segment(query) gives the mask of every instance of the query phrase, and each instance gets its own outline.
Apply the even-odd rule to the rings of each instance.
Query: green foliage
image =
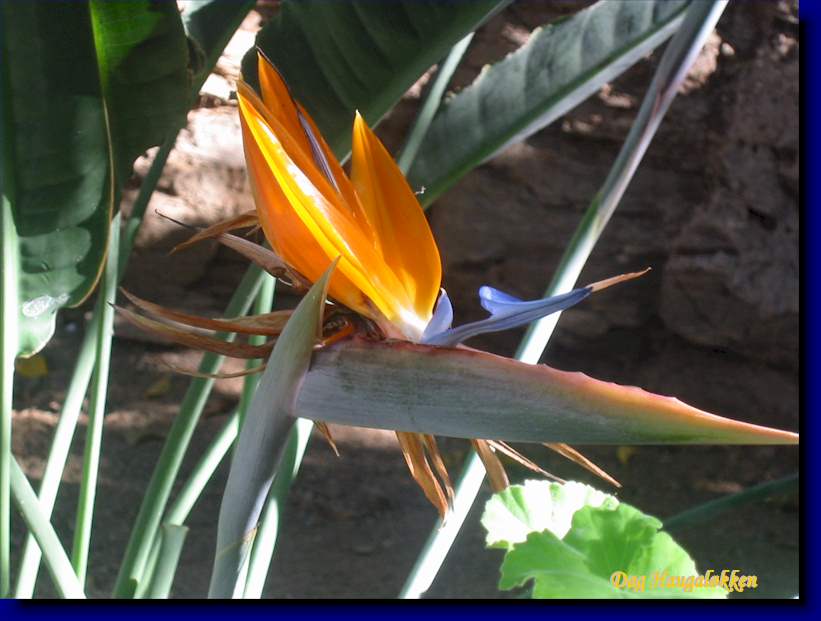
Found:
[[[242,21],[255,4],[255,0],[189,0],[182,15],[185,31],[189,38],[191,63],[195,84],[202,84],[215,65],[227,44]]]
[[[488,500],[482,522],[487,531],[487,544],[507,550],[501,569],[500,588],[507,590],[524,585],[533,580],[533,598],[725,598],[728,592],[719,586],[707,586],[696,581],[698,574],[693,560],[668,534],[660,531],[662,525],[659,520],[588,486],[574,482],[563,484],[529,481],[523,485],[511,487]]]
[[[0,35],[4,65],[2,88],[3,196],[11,204],[17,240],[13,251],[19,255],[20,352],[28,355],[40,349],[52,335],[57,309],[80,303],[96,285],[106,252],[109,222],[134,159],[147,148],[157,144],[186,121],[189,83],[187,43],[175,4],[145,0],[125,3],[92,0],[85,2],[18,2],[2,4]],[[4,243],[15,243],[7,234]]]
[[[370,124],[374,124],[394,105],[419,76],[444,56],[450,48],[494,12],[507,4],[510,0],[473,0],[469,2],[442,2],[438,0],[395,0],[383,3],[361,0],[330,2],[323,0],[284,0],[280,11],[258,35],[257,44],[282,72],[295,96],[310,113],[333,151],[340,155],[350,150],[351,124],[355,110],[359,110]],[[256,84],[256,53],[252,49],[243,61],[243,74],[250,84]]]
[[[445,101],[437,113],[408,175],[412,187],[427,187],[422,199],[428,205],[466,173],[510,144],[521,140],[546,126],[573,108],[649,53],[674,33],[681,21],[687,3],[678,0],[600,2],[569,17],[535,30],[523,46],[496,64],[486,67],[473,84]]]
[[[487,532],[486,540],[487,546],[510,550],[514,545],[525,541],[529,533],[549,530],[561,538],[570,530],[572,517],[577,511],[585,506],[602,507],[613,509],[618,506],[618,501],[613,497],[581,483],[571,481],[564,485],[550,484],[542,481],[530,480],[521,485],[513,485],[491,497],[487,503],[481,521]]]

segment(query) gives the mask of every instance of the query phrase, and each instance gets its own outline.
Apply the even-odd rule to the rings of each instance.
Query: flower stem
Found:
[[[397,160],[398,166],[404,175],[409,171],[439,107],[446,88],[454,72],[465,53],[475,33],[470,31],[465,37],[452,47],[447,56],[440,64],[424,102],[410,131],[404,146]]]
[[[115,301],[117,285],[120,229],[120,214],[116,213],[110,224],[108,259],[105,269],[100,296],[103,301],[100,309],[101,313],[96,340],[96,361],[89,408],[87,434],[84,449],[83,468],[74,531],[74,540],[72,556],[72,563],[81,585],[85,582],[96,492],[109,373],[114,313],[113,305]]]

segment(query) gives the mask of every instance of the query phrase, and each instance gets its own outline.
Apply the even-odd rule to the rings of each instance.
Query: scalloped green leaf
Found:
[[[502,491],[493,495],[486,505],[481,522],[487,532],[486,543],[489,547],[511,549],[514,545],[525,541],[529,533],[549,530],[560,539],[564,537],[570,529],[573,515],[584,506],[615,508],[619,504],[616,498],[587,485],[572,481],[564,485],[545,481],[529,480],[520,485],[513,485]]]
[[[661,532],[662,524],[659,520],[589,486],[574,482],[563,484],[529,481],[521,486],[514,486],[493,496],[487,504],[482,522],[488,531],[488,544],[509,549],[501,566],[500,589],[507,590],[533,582],[532,597],[540,598],[725,598],[728,590],[700,579],[694,561],[667,533]]]
[[[95,287],[106,253],[110,219],[135,158],[184,124],[189,101],[188,45],[175,3],[146,1],[114,2],[93,0],[3,3],[0,13],[0,42],[4,59],[2,87],[2,192],[13,221],[3,232],[3,242],[18,259],[17,290],[19,314],[18,351],[26,356],[39,350],[52,335],[57,310],[81,303]]]

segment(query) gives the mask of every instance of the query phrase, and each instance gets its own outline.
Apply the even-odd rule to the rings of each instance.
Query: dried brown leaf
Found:
[[[319,421],[315,421],[314,425],[317,429],[323,436],[337,457],[339,457],[340,453],[336,444],[332,436],[330,429],[327,424],[327,423]]]
[[[620,489],[621,484],[606,472],[579,452],[566,444],[560,443],[545,443],[544,446],[554,451],[584,468],[604,480]]]
[[[429,434],[421,434],[428,454],[435,470],[439,478],[444,486],[449,506],[452,506],[454,494],[454,489],[434,436]]]
[[[160,335],[172,341],[192,348],[211,352],[235,358],[249,359],[268,358],[273,348],[273,342],[268,342],[259,346],[229,342],[214,338],[188,332],[142,316],[121,307],[114,306],[122,317],[137,327]]]
[[[193,377],[205,379],[232,379],[242,377],[259,373],[265,370],[267,364],[264,364],[232,373],[206,373],[195,370],[189,370],[164,362],[167,367],[176,373]]]
[[[278,311],[261,315],[228,319],[211,319],[185,313],[164,307],[141,298],[121,288],[123,295],[132,303],[143,311],[153,316],[191,326],[216,331],[268,336],[279,336],[292,312],[288,310]]]
[[[444,520],[448,509],[448,503],[444,492],[439,482],[436,478],[425,456],[424,448],[418,434],[397,431],[396,435],[407,464],[412,476],[428,499],[436,508],[442,520]]]
[[[175,253],[203,240],[217,237],[232,230],[258,226],[258,217],[255,211],[248,211],[240,214],[232,218],[222,221],[199,231],[187,240],[177,245],[171,250],[171,254]]]
[[[496,492],[502,491],[508,487],[509,481],[503,466],[500,460],[494,453],[492,448],[486,440],[474,439],[471,443],[482,461],[484,465],[490,481],[492,489]]]
[[[506,443],[499,441],[488,441],[488,444],[494,449],[510,458],[526,468],[554,481],[565,483],[562,479],[546,471]]]

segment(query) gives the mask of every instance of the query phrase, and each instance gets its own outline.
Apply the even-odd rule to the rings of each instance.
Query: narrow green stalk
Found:
[[[47,568],[58,593],[65,598],[85,598],[83,589],[53,527],[38,500],[25,475],[16,460],[12,458],[10,463],[11,467],[10,478],[11,487],[15,503],[27,526],[43,552]]]
[[[159,182],[168,159],[176,143],[177,132],[164,141],[158,150],[146,175],[141,184],[139,193],[123,228],[118,259],[118,281],[123,278],[128,262],[148,205]]]
[[[166,522],[172,524],[182,524],[187,518],[208,482],[233,444],[238,434],[239,428],[239,412],[234,412],[229,417],[225,424],[218,434],[212,441],[208,448],[194,468],[192,473],[181,489],[166,515]]]
[[[109,374],[114,315],[113,305],[116,299],[120,229],[120,213],[113,217],[110,226],[108,256],[101,289],[99,294],[103,301],[96,339],[96,361],[89,406],[87,434],[84,449],[83,471],[80,486],[76,520],[75,520],[72,562],[81,584],[85,583],[98,475]]]
[[[51,516],[82,406],[83,399],[88,388],[95,365],[98,340],[104,315],[102,307],[104,299],[100,295],[95,306],[92,317],[87,324],[84,338],[81,344],[54,434],[45,467],[39,491],[38,498],[48,518]],[[118,262],[118,280],[122,278],[145,212],[177,137],[172,135],[157,151],[121,233]],[[32,598],[38,573],[41,555],[34,537],[28,534],[25,541],[15,594],[16,598]]]
[[[275,291],[276,279],[269,275],[265,277],[254,305],[254,313],[259,314],[270,313],[273,307]],[[259,381],[259,374],[247,375],[244,381],[239,410],[239,422],[241,427],[245,414],[253,396]],[[264,336],[255,335],[248,338],[249,344],[256,345],[264,344],[266,339]],[[250,369],[261,365],[265,361],[257,359],[258,360],[249,360],[246,366]]]
[[[416,157],[418,151],[438,109],[448,84],[454,72],[469,46],[475,33],[471,32],[451,48],[446,58],[440,64],[424,102],[410,131],[408,137],[397,161],[398,166],[403,173],[407,173]]]
[[[203,455],[193,469],[189,478],[183,485],[178,495],[166,514],[164,522],[168,524],[182,525],[187,518],[206,485],[233,444],[239,430],[239,411],[231,414],[223,427],[211,442]],[[160,547],[160,537],[155,537],[146,567],[143,578],[135,594],[137,598],[144,597],[147,592],[159,557]]]
[[[313,429],[313,422],[305,419],[299,419],[291,432],[283,459],[279,466],[261,518],[259,527],[251,550],[244,594],[244,599],[256,599],[261,597],[276,545],[281,514],[291,486],[297,475]]]
[[[780,479],[759,484],[737,493],[728,495],[722,497],[694,507],[665,520],[663,528],[667,531],[671,531],[695,525],[714,518],[724,512],[777,495],[797,492],[799,488],[799,473],[791,475]]]
[[[114,597],[133,597],[141,580],[154,538],[176,477],[198,421],[214,383],[213,379],[195,378],[191,383],[168,435],[165,444],[143,500],[129,540],[124,559],[119,572],[114,591]],[[250,266],[226,308],[225,316],[236,316],[246,313],[258,292],[265,275],[257,266]],[[209,353],[204,355],[198,370],[203,373],[217,373],[224,357]],[[235,336],[222,334],[222,339],[231,340]]]
[[[17,234],[10,199],[4,191],[0,208],[0,245],[2,245],[2,264],[0,268],[0,309],[3,313],[0,328],[0,597],[4,598],[10,596],[10,527],[11,505],[11,476],[10,471],[13,459],[11,442],[13,397],[14,363],[18,348],[17,332],[18,318],[18,254]]]
[[[158,561],[151,582],[151,586],[148,596],[152,599],[168,599],[179,561],[180,555],[189,529],[185,526],[169,524],[163,524],[160,530],[161,534],[161,542]]]
[[[682,25],[667,47],[630,132],[602,187],[592,201],[569,243],[545,297],[570,291],[575,284],[590,254],[621,199],[675,94],[706,39],[726,6],[726,0],[707,2],[694,2],[688,9]],[[419,599],[431,586],[481,488],[476,483],[477,478],[484,475],[483,465],[477,455],[471,451],[455,491],[454,505],[464,510],[449,513],[447,529],[438,520],[427,540],[400,594],[400,598]],[[516,353],[516,359],[531,364],[537,364],[562,313],[556,313],[531,324]]]
[[[203,456],[195,467],[191,476],[184,486],[166,515],[165,523],[182,525],[202,491],[223,458],[232,445],[258,383],[258,375],[250,375],[245,378],[242,394],[237,412],[231,415],[227,423],[210,445]],[[134,595],[139,598],[144,597],[149,587],[153,582],[153,573],[160,555],[160,537],[158,533],[154,539],[141,582]],[[273,305],[276,279],[269,275],[265,275],[254,305],[254,313],[259,314],[270,312]],[[253,336],[248,339],[250,344],[262,344],[266,337]],[[246,366],[250,368],[258,366],[264,361],[251,359]]]

